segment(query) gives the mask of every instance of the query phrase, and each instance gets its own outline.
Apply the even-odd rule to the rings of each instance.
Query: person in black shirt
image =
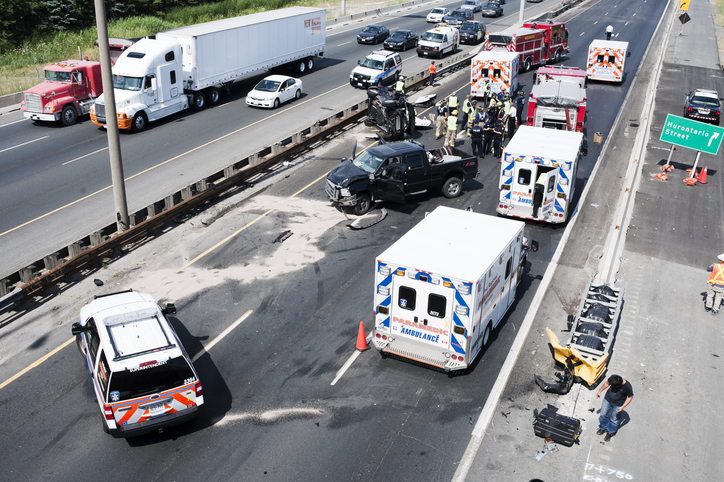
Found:
[[[483,159],[485,154],[483,150],[483,130],[478,121],[474,121],[473,126],[471,130],[471,138],[472,154]]]
[[[633,398],[633,392],[632,385],[622,377],[618,375],[612,375],[608,379],[600,388],[597,393],[597,398],[600,398],[601,394],[606,388],[610,388],[606,393],[600,410],[598,436],[607,433],[604,440],[607,442],[617,433],[620,414],[626,406],[630,404]]]

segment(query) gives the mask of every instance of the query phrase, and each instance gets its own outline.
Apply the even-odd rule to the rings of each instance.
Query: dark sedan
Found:
[[[443,22],[449,25],[454,26],[458,26],[466,21],[473,20],[474,14],[471,9],[464,9],[460,8],[453,11],[444,17]]]
[[[503,7],[498,3],[494,2],[490,2],[482,8],[482,15],[485,17],[498,17],[503,15]]]
[[[400,50],[404,51],[410,48],[416,48],[418,41],[418,36],[415,32],[407,30],[398,30],[393,32],[391,36],[384,42],[384,48],[391,50]]]
[[[388,28],[383,26],[377,25],[371,25],[364,28],[357,36],[357,42],[361,44],[377,44],[387,39],[390,35]]]
[[[485,39],[486,31],[486,27],[484,23],[479,21],[466,21],[459,27],[460,37],[460,44],[476,44],[483,41]]]
[[[719,125],[721,112],[720,99],[717,92],[712,90],[698,89],[687,94],[683,117],[690,118]]]

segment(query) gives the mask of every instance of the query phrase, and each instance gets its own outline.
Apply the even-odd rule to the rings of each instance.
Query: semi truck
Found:
[[[526,119],[527,125],[582,132],[585,119],[587,99],[586,94],[586,72],[575,67],[553,66],[543,66],[538,69],[529,97],[527,114]]]
[[[516,289],[521,280],[529,249],[524,236],[524,222],[439,206],[376,258],[375,263],[374,326],[372,345],[383,355],[393,355],[447,371],[463,370],[470,366],[490,340],[491,333],[501,322],[515,299]],[[532,249],[537,251],[537,243],[532,242]]]
[[[583,134],[578,132],[548,129],[521,125],[503,151],[499,182],[499,201],[496,211],[506,216],[557,224],[566,222],[574,194],[578,164],[585,153]],[[542,173],[546,174],[542,200],[536,217],[533,217],[534,192],[536,183]]]
[[[291,67],[297,75],[313,69],[318,58],[323,57],[325,50],[326,26],[326,10],[309,7],[291,7],[282,9],[210,22],[159,32],[154,38],[141,39],[123,52],[113,67],[114,90],[117,109],[117,121],[119,128],[138,132],[144,130],[148,123],[192,107],[198,111],[218,103],[222,91],[228,91],[233,83],[277,67]],[[98,126],[106,125],[105,99],[101,96],[91,110],[91,120]]]
[[[613,82],[623,82],[625,62],[626,58],[631,56],[628,50],[628,42],[618,41],[610,41],[597,39],[592,42],[589,47],[586,73],[588,79]]]
[[[471,62],[471,96],[476,97],[483,97],[486,81],[490,84],[490,93],[506,92],[512,95],[518,88],[519,57],[515,52],[499,51],[482,51],[475,56]]]
[[[524,23],[523,27],[513,27],[499,32],[486,34],[483,50],[505,50],[511,52],[517,52],[519,56],[519,67],[525,71],[529,71],[533,66],[542,65],[548,62],[559,62],[563,54],[569,53],[568,40],[568,31],[564,23],[547,21],[539,22]]]

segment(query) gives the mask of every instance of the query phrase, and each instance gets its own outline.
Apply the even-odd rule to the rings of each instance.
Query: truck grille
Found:
[[[105,106],[102,104],[96,103],[95,106],[95,111],[96,119],[99,123],[106,124]]]
[[[328,195],[329,198],[334,201],[338,201],[339,199],[339,187],[334,183],[328,180],[326,182],[326,191]]]
[[[355,81],[362,82],[367,82],[370,80],[370,76],[362,74],[356,73],[353,74],[353,78]]]
[[[42,113],[42,105],[40,95],[36,94],[32,94],[26,93],[24,95],[26,106],[27,112],[38,113]]]
[[[433,49],[432,47],[423,45],[419,45],[417,48],[420,50],[428,51],[432,51]]]

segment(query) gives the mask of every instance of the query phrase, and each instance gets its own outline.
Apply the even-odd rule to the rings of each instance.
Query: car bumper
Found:
[[[375,43],[375,38],[358,38],[357,41],[358,43],[365,44],[371,44]]]
[[[35,113],[27,112],[27,111],[23,113],[25,118],[33,120],[47,121],[49,122],[56,121],[60,120],[61,113],[47,114]]]
[[[703,122],[718,124],[719,124],[719,117],[711,116],[696,114],[688,114],[688,113],[684,115],[684,117],[689,118]]]
[[[273,107],[273,103],[274,101],[270,99],[269,100],[265,99],[251,99],[247,98],[246,100],[246,104],[250,106],[257,107],[269,108]]]
[[[136,423],[129,425],[119,426],[115,429],[110,430],[111,435],[115,438],[123,438],[136,436],[180,424],[193,419],[198,415],[198,405],[194,406],[185,410],[166,415],[143,422]]]

